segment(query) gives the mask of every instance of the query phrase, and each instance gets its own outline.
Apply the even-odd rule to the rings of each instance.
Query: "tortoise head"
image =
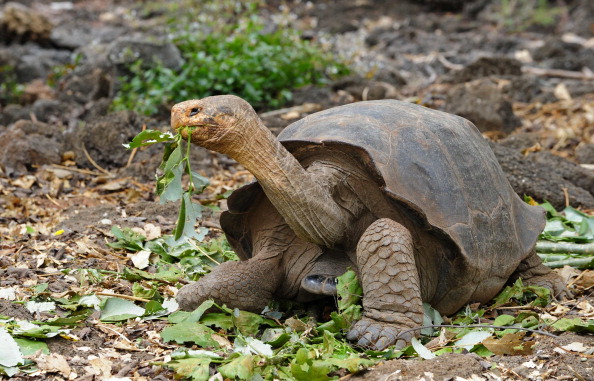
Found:
[[[171,128],[181,132],[184,139],[188,139],[188,131],[190,134],[189,140],[194,143],[203,147],[233,156],[234,151],[245,146],[254,135],[260,124],[260,120],[250,104],[237,96],[229,95],[207,97],[202,99],[184,101],[173,106],[171,112]]]

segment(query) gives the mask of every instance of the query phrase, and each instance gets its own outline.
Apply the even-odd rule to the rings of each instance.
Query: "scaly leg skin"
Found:
[[[369,226],[360,238],[357,248],[357,260],[363,292],[364,317],[352,326],[347,336],[348,340],[357,341],[357,344],[377,350],[381,350],[393,344],[399,349],[408,344],[412,338],[416,336],[416,331],[403,332],[421,326],[423,321],[423,311],[419,279],[413,252],[413,242],[410,232],[403,226],[385,217],[376,221]]]
[[[280,261],[278,257],[267,258],[262,260],[256,257],[246,261],[234,262],[226,262],[219,265],[210,273],[206,275],[196,282],[182,287],[177,294],[176,299],[181,309],[190,311],[196,308],[207,299],[212,299],[218,304],[224,304],[230,307],[259,313],[268,304],[276,290],[280,280],[278,265]]]
[[[533,285],[547,288],[551,290],[551,294],[556,298],[563,299],[572,297],[572,293],[567,289],[565,284],[560,276],[542,263],[542,262],[534,250],[530,255],[520,263],[518,267],[510,278],[511,283],[518,278],[522,278],[522,280],[525,285]]]

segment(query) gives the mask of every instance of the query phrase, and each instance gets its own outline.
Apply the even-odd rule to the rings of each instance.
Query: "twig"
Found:
[[[531,74],[538,76],[549,77],[553,77],[573,79],[586,80],[594,80],[594,76],[581,72],[556,69],[545,69],[533,67],[523,67],[522,70],[524,73]]]
[[[586,381],[584,377],[582,376],[576,371],[568,364],[565,365],[576,375],[579,380],[584,381]],[[586,356],[589,357],[594,357],[594,356]]]
[[[107,170],[98,165],[92,158],[86,149],[86,148],[83,142],[82,145],[82,149],[88,161],[96,168],[101,172],[109,176],[113,176],[113,174],[112,174]]]
[[[568,353],[579,356],[584,357],[590,358],[594,358],[594,355],[584,354],[586,353],[581,353],[569,350],[564,348],[557,344],[554,344],[556,347]]]
[[[52,167],[79,173],[93,175],[97,176],[101,176],[104,174],[88,170],[65,166],[56,164],[53,164],[49,166]]]
[[[128,168],[131,164],[137,152],[139,147],[134,147],[130,155],[126,164],[125,168]],[[146,124],[144,124],[143,123],[141,132],[146,130]]]
[[[441,54],[437,54],[436,57],[439,62],[447,68],[451,70],[461,70],[465,67],[464,66],[459,64],[456,64],[448,60]]]
[[[218,265],[220,265],[220,263],[213,258],[202,248],[198,246],[194,243],[191,241],[189,241],[192,246],[198,251],[212,261]]]
[[[569,207],[570,203],[569,202],[569,197],[568,188],[564,187],[562,189],[564,194],[565,202],[565,206],[566,208]]]
[[[567,288],[569,288],[584,276],[585,273],[586,275],[586,271],[582,271],[578,276],[569,283],[568,282]]]
[[[122,294],[118,294],[105,292],[97,292],[94,294],[102,296],[109,296],[114,297],[131,300],[134,301],[146,302],[150,302],[150,300],[148,299],[137,297]]]
[[[61,205],[54,199],[48,194],[46,193],[45,195],[47,199],[55,205],[59,207],[61,207]]]
[[[460,325],[454,325],[440,324],[438,325],[429,325],[417,327],[400,332],[397,338],[406,333],[423,329],[428,328],[444,327],[447,328],[483,328],[506,329],[515,329],[522,330],[555,338],[558,336],[544,331],[526,328],[525,327],[505,326],[500,326],[480,324]]]
[[[110,331],[111,331],[129,343],[131,343],[133,342],[122,334],[118,332],[114,329],[106,325],[102,324],[98,324],[98,327],[104,328]]]

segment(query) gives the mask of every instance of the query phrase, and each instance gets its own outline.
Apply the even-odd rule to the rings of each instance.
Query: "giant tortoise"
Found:
[[[362,285],[364,317],[352,325],[347,337],[364,346],[381,349],[393,344],[402,347],[415,335],[410,329],[423,324],[423,302],[428,302],[442,314],[452,314],[469,302],[486,302],[495,296],[510,278],[521,276],[527,283],[545,285],[558,293],[565,288],[559,278],[541,263],[534,250],[535,242],[545,223],[543,209],[524,203],[513,191],[489,146],[472,123],[460,117],[394,99],[354,103],[312,114],[286,127],[277,139],[263,123],[249,104],[236,96],[226,95],[182,102],[172,107],[171,128],[194,127],[189,138],[195,144],[230,156],[249,170],[258,181],[235,191],[228,201],[229,210],[221,215],[221,225],[230,243],[242,261],[223,263],[197,282],[183,287],[176,298],[183,309],[192,309],[208,298],[242,309],[260,311],[273,298],[286,298],[303,301],[335,292],[332,281],[350,266],[356,270]]]

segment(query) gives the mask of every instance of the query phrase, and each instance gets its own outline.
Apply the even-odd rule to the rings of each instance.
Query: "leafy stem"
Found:
[[[183,139],[181,134],[182,130],[191,135],[193,127],[183,127],[176,135],[153,130],[145,130],[138,134],[126,147],[132,149],[158,143],[166,143],[162,161],[159,167],[160,173],[156,178],[156,192],[162,203],[169,201],[181,201],[176,227],[173,233],[175,240],[190,238],[202,241],[207,231],[202,227],[197,233],[194,227],[197,219],[201,217],[202,204],[192,202],[191,197],[202,192],[209,184],[208,179],[191,170],[190,159],[190,143],[187,143],[185,151],[183,149]],[[189,177],[188,184],[185,190],[182,182],[184,173]]]

